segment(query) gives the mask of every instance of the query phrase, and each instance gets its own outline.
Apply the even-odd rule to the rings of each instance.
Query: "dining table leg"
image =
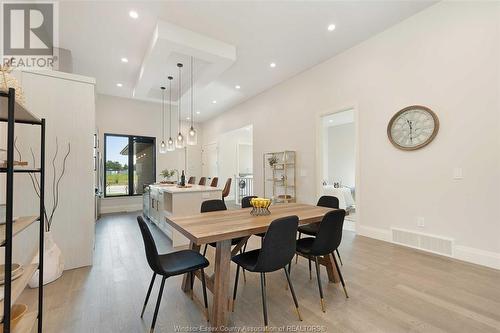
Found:
[[[216,248],[213,296],[213,301],[211,315],[211,326],[224,330],[228,323],[231,302],[230,293],[230,272],[231,250],[231,239],[217,242]]]
[[[334,283],[340,283],[340,278],[339,273],[335,265],[332,257],[334,254],[332,253],[331,255],[327,255],[323,256],[324,265],[326,268],[328,276],[329,282]]]

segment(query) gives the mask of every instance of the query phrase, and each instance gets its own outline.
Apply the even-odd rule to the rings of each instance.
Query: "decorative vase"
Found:
[[[4,92],[8,92],[9,88],[15,88],[15,95],[16,101],[20,104],[24,106],[25,104],[25,99],[23,89],[18,81],[11,73],[13,69],[10,65],[10,61],[3,66],[0,65],[0,91]]]
[[[43,284],[45,285],[58,279],[62,275],[64,268],[64,261],[61,250],[54,241],[52,233],[49,231],[45,232],[44,239],[44,269]],[[29,288],[37,288],[39,285],[39,271],[37,270],[34,274],[29,283]],[[39,256],[38,251],[32,262],[38,264],[39,260]]]

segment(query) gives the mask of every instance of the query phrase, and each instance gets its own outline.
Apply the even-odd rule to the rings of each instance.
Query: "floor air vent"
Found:
[[[392,228],[392,241],[397,244],[403,245],[431,252],[444,255],[451,256],[453,255],[453,239],[448,238],[439,236],[426,234],[413,231],[395,228]]]

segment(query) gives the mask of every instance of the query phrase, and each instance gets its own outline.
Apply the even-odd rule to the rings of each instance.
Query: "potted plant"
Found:
[[[178,175],[178,171],[175,169],[170,169],[172,170],[166,169],[165,169],[161,171],[161,175],[165,180],[160,183],[171,183],[174,181],[170,179],[176,174]]]

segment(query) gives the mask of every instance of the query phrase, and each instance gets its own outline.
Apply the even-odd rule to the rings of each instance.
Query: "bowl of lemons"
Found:
[[[270,215],[272,213],[268,210],[271,204],[271,200],[266,198],[261,198],[257,197],[259,198],[252,198],[250,202],[253,208],[251,211],[251,215],[258,216]]]

